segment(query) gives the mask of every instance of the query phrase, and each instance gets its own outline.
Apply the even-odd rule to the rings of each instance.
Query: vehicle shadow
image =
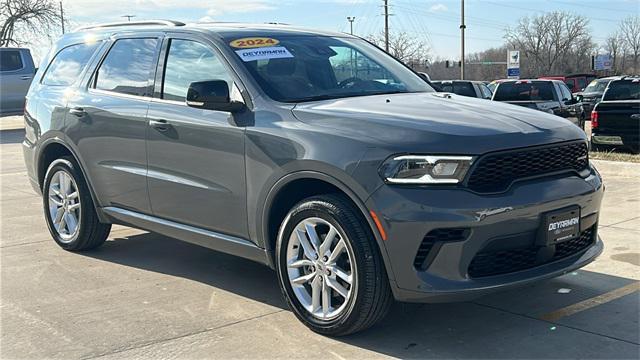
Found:
[[[366,331],[353,335],[334,339],[340,342],[388,356],[403,358],[497,358],[501,359],[542,358],[546,359],[567,358],[637,358],[639,338],[638,321],[640,310],[637,292],[572,316],[551,322],[540,319],[543,315],[631,284],[634,280],[586,271],[580,271],[530,286],[484,297],[472,302],[441,304],[411,304],[395,303],[389,315],[381,323]],[[197,281],[225,291],[283,309],[287,308],[281,296],[274,271],[262,265],[153,233],[144,233],[130,236],[115,236],[100,249],[82,254],[98,259],[132,267]],[[309,331],[306,336],[317,337]]]

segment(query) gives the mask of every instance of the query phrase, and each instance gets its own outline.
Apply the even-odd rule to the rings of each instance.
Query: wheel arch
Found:
[[[268,193],[262,213],[261,229],[263,242],[271,267],[275,265],[275,246],[279,228],[286,215],[293,206],[303,199],[311,196],[329,193],[336,193],[344,195],[355,206],[366,221],[373,234],[377,244],[390,280],[394,279],[393,273],[381,235],[365,204],[366,199],[362,199],[350,188],[343,182],[333,176],[317,171],[298,171],[287,175],[278,180]],[[295,192],[295,196],[286,196],[285,194]]]
[[[78,165],[81,174],[88,188],[100,221],[107,224],[109,222],[99,209],[96,195],[91,182],[89,179],[80,159],[72,148],[59,138],[52,138],[43,143],[36,159],[36,172],[38,185],[41,190],[44,185],[44,178],[49,167],[52,162],[64,156],[71,156]]]

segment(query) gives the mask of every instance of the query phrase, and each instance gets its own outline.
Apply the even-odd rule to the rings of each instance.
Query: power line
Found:
[[[518,6],[492,2],[493,1],[485,1],[482,3],[503,7],[536,12],[543,13],[549,13],[551,12],[547,11]],[[617,23],[620,21],[615,20],[602,18],[592,17],[586,17],[591,20],[609,22]]]
[[[588,7],[594,9],[602,10],[607,11],[618,12],[627,14],[631,13],[627,10],[614,9],[603,7],[594,6],[590,4],[589,3]],[[582,4],[571,3],[571,2],[555,0],[555,2],[567,5],[568,6],[572,6],[576,7],[583,8],[586,6]]]

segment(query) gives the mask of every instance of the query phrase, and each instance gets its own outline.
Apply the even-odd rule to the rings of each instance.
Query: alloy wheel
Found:
[[[58,170],[51,178],[48,191],[48,205],[51,221],[62,242],[66,243],[72,241],[77,234],[80,228],[81,215],[81,204],[77,184],[71,175],[67,172],[63,170]]]
[[[354,284],[356,277],[355,257],[346,236],[340,233],[337,228],[324,219],[314,217],[305,219],[298,223],[293,230],[289,239],[287,250],[287,271],[290,284],[297,299],[304,308],[315,317],[321,320],[330,320],[339,316],[346,308],[354,292]]]

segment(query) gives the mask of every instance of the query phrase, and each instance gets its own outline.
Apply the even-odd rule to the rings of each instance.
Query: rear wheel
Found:
[[[368,328],[384,317],[393,301],[382,259],[370,229],[358,211],[345,197],[334,195],[324,195],[303,200],[291,210],[281,225],[277,243],[276,256],[278,277],[283,294],[294,313],[302,322],[314,331],[322,334],[335,336],[353,333]]]
[[[108,236],[111,228],[111,224],[103,224],[99,222],[89,190],[75,160],[69,156],[52,161],[45,176],[43,191],[43,202],[45,217],[50,232],[57,244],[66,250],[75,251],[92,249],[102,245]]]

